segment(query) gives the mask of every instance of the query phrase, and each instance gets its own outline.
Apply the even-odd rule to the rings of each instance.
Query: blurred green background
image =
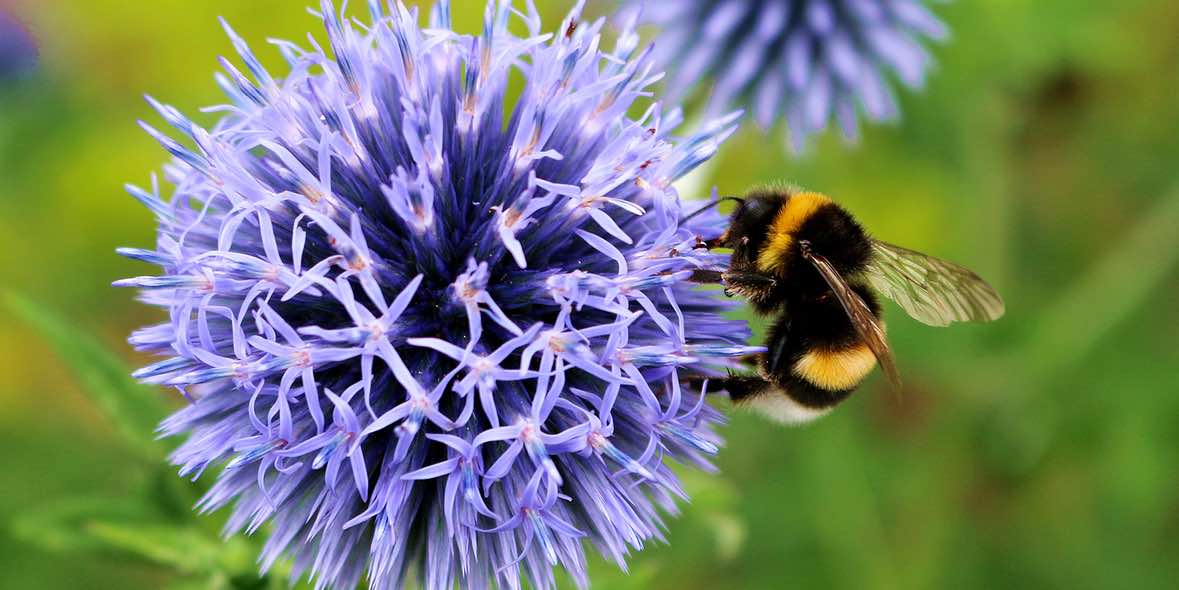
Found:
[[[805,428],[780,429],[749,415],[734,415],[716,475],[685,474],[694,500],[670,526],[670,546],[653,546],[634,558],[629,576],[594,559],[597,588],[995,588],[1172,588],[1179,577],[1179,208],[1179,4],[1158,1],[964,0],[935,7],[955,31],[952,41],[934,49],[940,65],[924,93],[902,92],[904,119],[899,125],[871,127],[855,149],[828,135],[804,156],[790,157],[751,127],[734,138],[696,184],[735,194],[756,183],[785,179],[835,195],[882,238],[966,263],[994,282],[1008,300],[1008,315],[1000,324],[933,330],[895,316],[889,327],[907,387],[902,400],[887,395],[877,377],[830,418]],[[163,151],[134,124],[153,115],[139,97],[146,91],[189,112],[220,100],[211,78],[217,54],[233,54],[214,17],[223,14],[273,67],[279,62],[265,37],[300,39],[319,28],[300,0],[155,0],[1,0],[37,37],[41,56],[35,72],[0,85],[0,424],[0,588],[198,588],[282,584],[252,578],[253,541],[216,542],[217,517],[194,521],[187,514],[196,488],[175,478],[159,458],[167,444],[143,442],[157,405],[177,405],[171,392],[131,387],[120,366],[141,364],[123,341],[130,330],[160,317],[109,283],[144,269],[113,254],[116,245],[150,246],[154,228],[149,214],[121,191],[123,182],[145,183],[164,160]],[[456,1],[459,28],[474,31],[482,3]],[[554,28],[566,3],[548,0],[540,8]],[[71,330],[93,334],[94,346],[70,336]]]

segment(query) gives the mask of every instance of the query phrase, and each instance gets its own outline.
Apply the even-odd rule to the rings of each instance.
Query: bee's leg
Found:
[[[775,387],[772,383],[758,376],[734,374],[720,381],[720,387],[729,392],[730,398],[734,403],[740,404],[748,401],[753,398],[769,394]]]
[[[778,289],[778,280],[771,276],[758,273],[738,270],[723,271],[703,269],[694,270],[688,280],[692,282],[703,284],[719,284],[724,286],[724,294],[729,297],[739,296],[749,301],[759,313],[770,313],[780,305],[780,295],[776,293]]]
[[[743,367],[746,367],[752,370],[758,370],[761,366],[764,353],[758,352],[732,358]]]
[[[692,386],[701,387],[707,382],[709,395],[726,390],[729,394],[730,398],[734,403],[739,403],[751,397],[766,393],[773,387],[771,383],[756,375],[746,374],[738,374],[731,371],[727,376],[720,377],[716,376],[694,375],[688,377],[684,380]]]
[[[740,295],[749,298],[763,298],[777,286],[777,278],[759,273],[732,270],[724,271],[712,269],[695,269],[689,277],[688,281],[703,284],[720,284],[725,286],[725,291],[727,296]]]
[[[692,272],[687,281],[703,284],[722,284],[724,271],[703,269],[697,269]]]
[[[725,294],[729,296],[737,295],[753,301],[764,301],[769,299],[772,292],[777,286],[777,279],[764,274],[739,271],[729,271],[722,274],[722,280],[725,287]]]
[[[726,376],[721,376],[698,374],[693,374],[684,378],[685,382],[697,387],[701,387],[706,383],[710,384],[708,389],[712,392],[727,390],[729,385],[733,384],[739,388],[744,387],[742,379],[747,379],[751,383],[755,381],[765,381],[760,377],[748,374],[737,374],[731,367]],[[759,373],[764,362],[764,353],[758,352],[738,357],[734,359],[745,367]]]

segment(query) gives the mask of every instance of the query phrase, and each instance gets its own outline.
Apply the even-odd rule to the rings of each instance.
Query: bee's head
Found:
[[[767,229],[776,217],[785,201],[785,195],[771,192],[759,193],[755,192],[744,198],[731,214],[729,229],[724,235],[722,245],[733,250],[734,263],[738,263],[755,260],[767,238]]]

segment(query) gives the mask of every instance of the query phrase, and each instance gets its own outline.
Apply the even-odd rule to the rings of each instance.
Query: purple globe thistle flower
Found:
[[[580,5],[548,36],[534,7],[517,14],[509,3],[488,4],[481,36],[454,33],[446,3],[436,6],[426,29],[403,4],[370,2],[371,25],[343,19],[326,0],[321,10],[332,52],[275,41],[292,70],[281,80],[263,69],[243,40],[226,27],[246,71],[225,60],[218,80],[231,100],[214,128],[205,130],[171,107],[148,99],[188,145],[143,125],[175,158],[165,169],[173,194],[128,187],[158,218],[159,236],[155,250],[123,249],[122,254],[163,267],[163,274],[118,281],[169,312],[169,321],[137,331],[129,340],[136,348],[168,357],[135,373],[142,381],[178,387],[191,402],[160,425],[163,435],[188,435],[172,457],[186,477],[223,465],[200,509],[233,506],[227,532],[270,530],[262,559],[264,569],[286,556],[321,587],[352,588],[364,574],[373,588],[400,588],[412,572],[427,588],[553,587],[555,565],[586,586],[585,542],[619,564],[648,540],[661,538],[661,512],[671,512],[684,493],[666,462],[706,467],[720,441],[711,429],[721,418],[694,384],[762,348],[745,346],[747,325],[721,316],[734,305],[686,282],[694,268],[726,264],[725,257],[695,246],[723,230],[724,219],[712,211],[686,222],[672,182],[709,158],[734,128],[735,115],[723,118],[684,138],[672,134],[681,114],[652,102],[639,117],[629,115],[658,76],[630,30],[609,53],[599,47],[602,22],[579,22]],[[512,13],[520,15],[527,37],[508,31]],[[513,76],[524,82],[515,100],[506,88]]]
[[[4,9],[0,7],[0,81],[19,76],[34,68],[37,56],[37,47],[30,33],[15,17]]]
[[[663,30],[656,44],[656,63],[669,69],[668,97],[673,99],[692,93],[707,79],[714,81],[709,112],[728,110],[736,106],[747,107],[762,128],[769,128],[780,118],[785,118],[792,147],[802,150],[809,135],[825,130],[833,116],[849,140],[858,137],[858,113],[876,121],[893,120],[898,114],[897,104],[886,79],[892,72],[906,87],[921,88],[932,58],[920,43],[924,38],[943,40],[949,35],[945,26],[918,0],[627,0],[624,21],[639,13],[641,22],[656,24]]]

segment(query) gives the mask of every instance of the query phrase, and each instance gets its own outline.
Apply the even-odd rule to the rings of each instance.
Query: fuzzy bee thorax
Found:
[[[826,290],[822,284],[806,278],[817,279],[811,266],[801,259],[803,245],[828,259],[842,275],[850,277],[860,273],[871,259],[871,242],[866,233],[852,215],[823,194],[802,192],[789,195],[765,229],[765,239],[756,257],[756,266],[759,272],[805,283],[814,282],[817,289]]]
[[[818,193],[797,193],[789,196],[767,228],[768,240],[757,256],[757,267],[761,272],[778,274],[782,273],[795,256],[798,240],[797,235],[806,223],[813,218],[825,206],[832,203],[828,197]]]

